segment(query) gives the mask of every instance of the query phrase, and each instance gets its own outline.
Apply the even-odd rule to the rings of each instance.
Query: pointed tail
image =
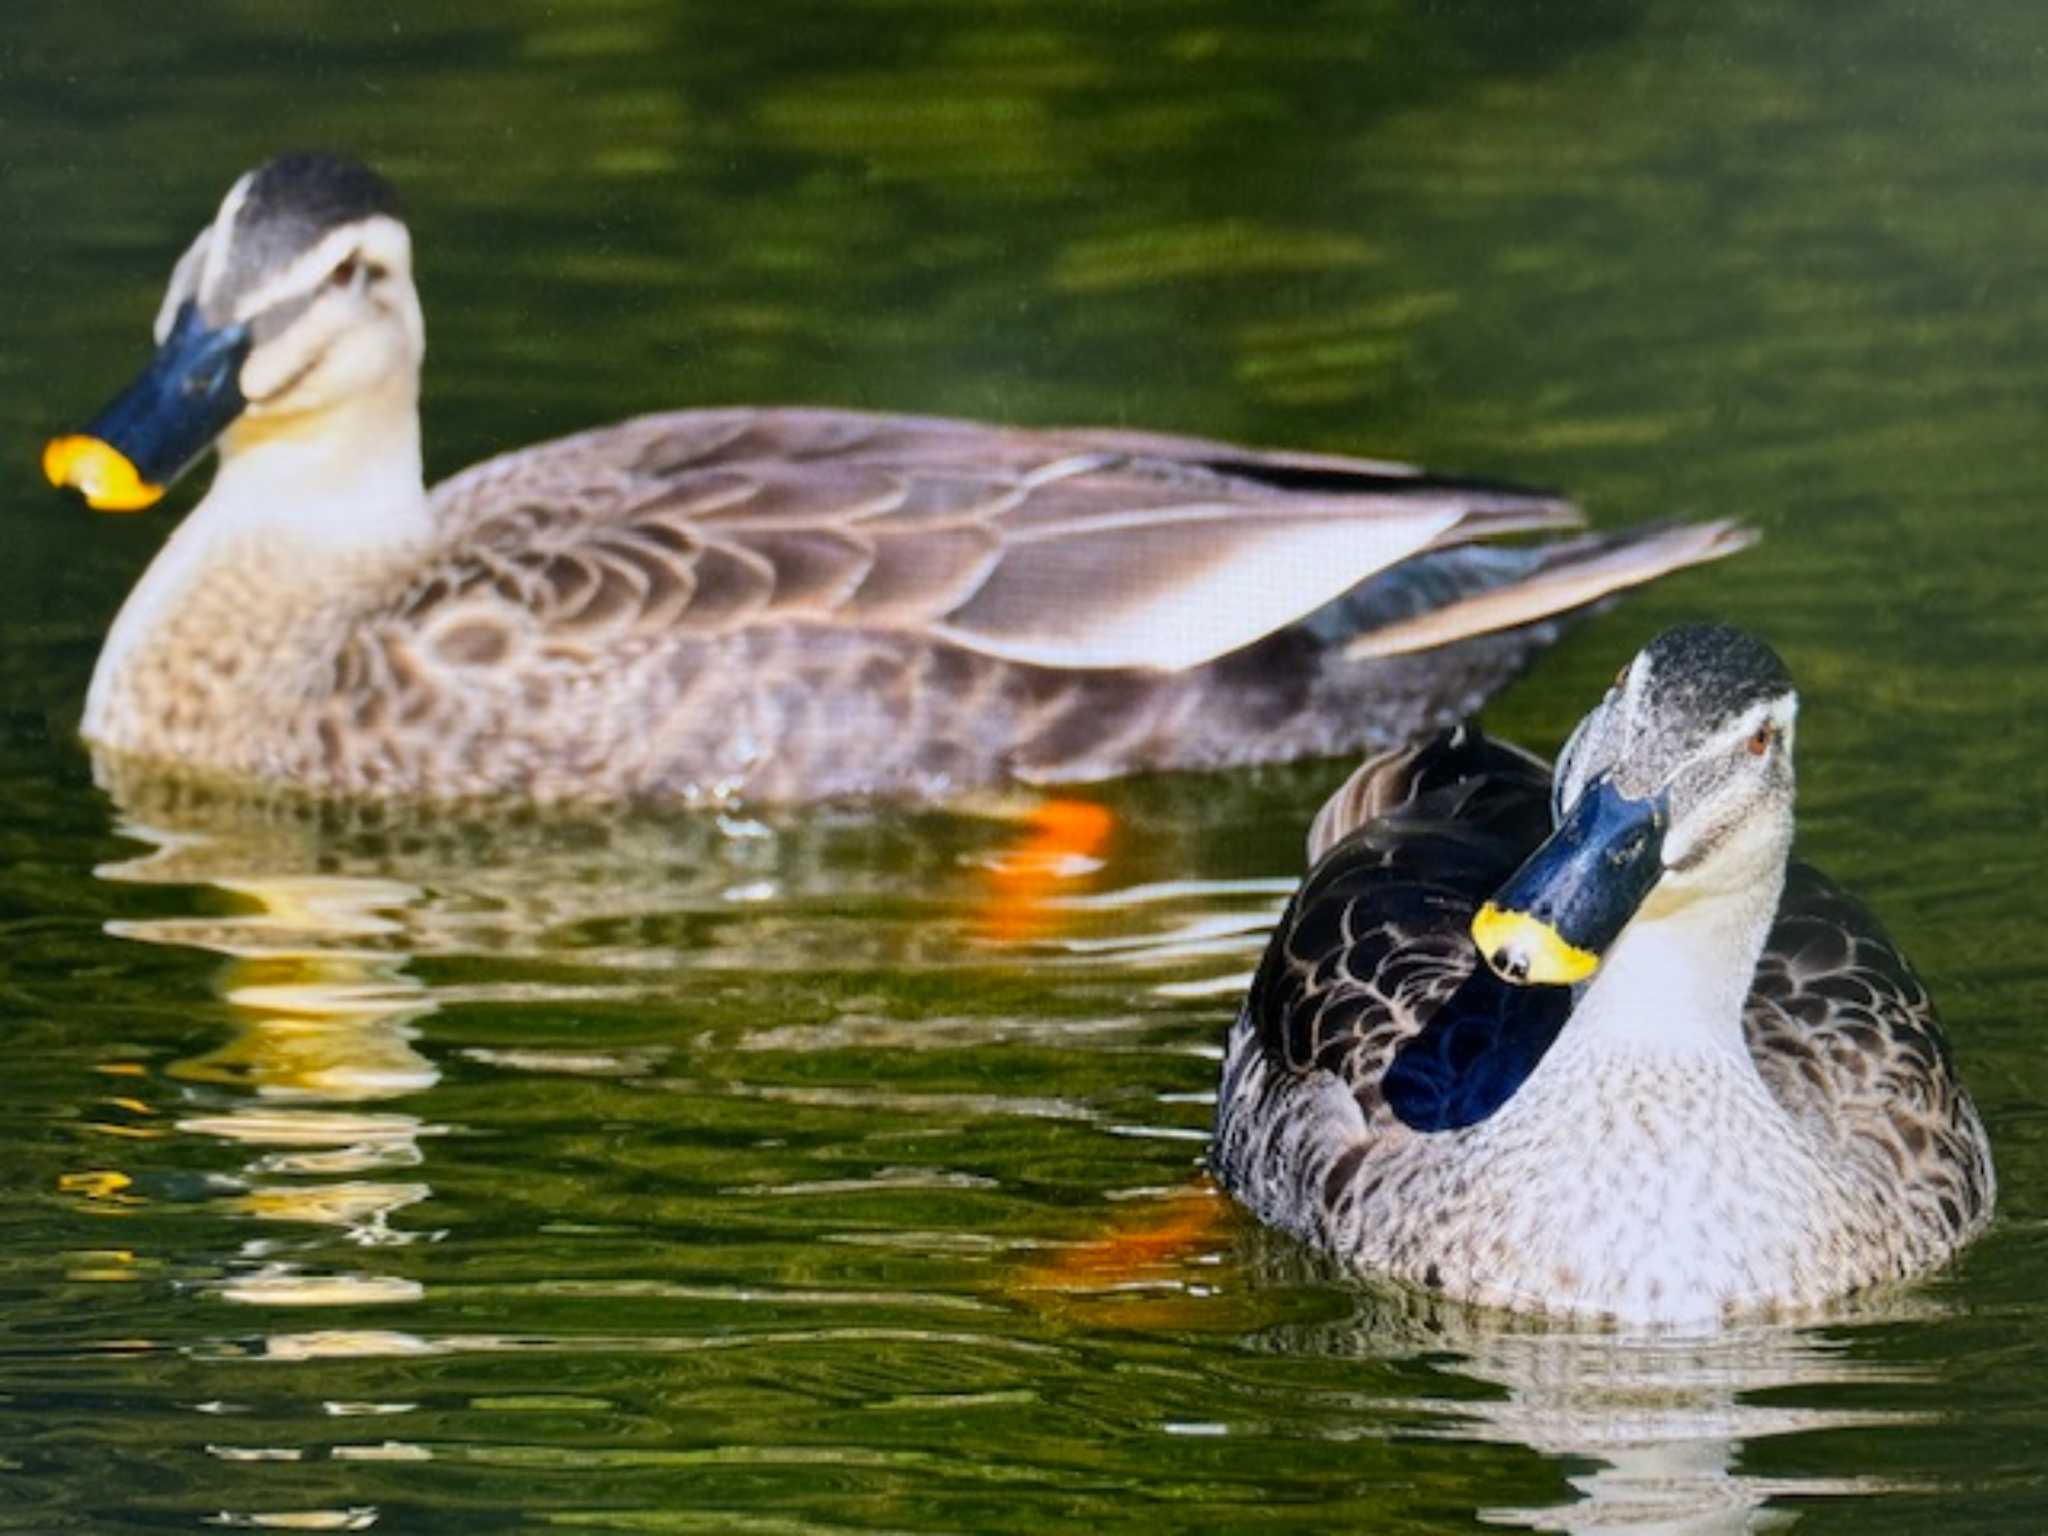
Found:
[[[1728,519],[1697,523],[1657,525],[1570,540],[1525,552],[1531,561],[1524,572],[1368,629],[1345,642],[1345,659],[1385,658],[1439,646],[1477,635],[1508,629],[1574,610],[1675,571],[1735,554],[1757,542],[1757,533]],[[1459,551],[1415,557],[1414,565],[1453,556]]]

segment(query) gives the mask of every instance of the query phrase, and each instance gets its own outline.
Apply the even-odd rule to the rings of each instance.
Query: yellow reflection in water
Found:
[[[395,880],[299,872],[249,874],[231,840],[130,824],[123,831],[151,845],[150,853],[99,869],[102,878],[135,883],[209,884],[238,898],[246,909],[224,915],[184,915],[109,923],[109,931],[128,940],[211,950],[227,959],[216,985],[234,1020],[234,1034],[218,1046],[170,1066],[169,1077],[246,1094],[240,1103],[175,1119],[176,1132],[252,1149],[242,1180],[228,1181],[210,1205],[257,1220],[329,1228],[358,1249],[410,1243],[418,1234],[392,1226],[392,1215],[431,1197],[426,1181],[359,1176],[422,1165],[421,1138],[437,1130],[414,1115],[343,1107],[402,1097],[433,1086],[439,1071],[417,1048],[417,1021],[436,1009],[423,981],[408,973],[402,924],[392,915],[421,900],[419,889]],[[243,1261],[257,1261],[211,1289],[216,1298],[250,1305],[303,1307],[414,1301],[423,1293],[415,1280],[364,1273],[320,1273],[266,1257],[265,1243],[243,1244]],[[70,1175],[66,1188],[99,1201],[138,1198],[131,1173],[108,1169]],[[127,1093],[112,1101],[139,1118],[158,1114],[145,1100]]]

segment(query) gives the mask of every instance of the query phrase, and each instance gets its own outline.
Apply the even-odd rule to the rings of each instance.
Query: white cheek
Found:
[[[1663,861],[1669,874],[1675,878],[1682,878],[1692,871],[1688,868],[1702,842],[1711,840],[1713,828],[1703,829],[1701,835],[1683,838],[1667,834],[1663,847]]]
[[[390,368],[399,359],[400,349],[390,331],[381,326],[369,326],[347,330],[331,344],[313,376],[323,390],[330,394],[348,393],[365,387]]]
[[[1790,819],[1754,813],[1754,806],[1739,794],[1723,794],[1687,818],[1687,824],[1697,829],[1690,837],[1667,837],[1663,857],[1669,873],[1666,878],[1688,889],[1715,889],[1748,885],[1760,874],[1781,867],[1786,856],[1790,829]],[[1697,865],[1689,862],[1698,855]]]
[[[315,326],[322,313],[316,309],[304,320],[269,343],[255,348],[243,364],[239,381],[242,392],[256,410],[278,403],[277,397],[288,388],[296,394],[318,376],[323,365],[316,362],[334,341],[337,328],[331,323]]]
[[[278,347],[255,353],[244,366],[241,383],[253,413],[293,413],[325,408],[373,387],[380,379],[409,365],[409,346],[403,329],[382,320],[350,325],[338,317],[317,333],[307,335],[288,351]]]

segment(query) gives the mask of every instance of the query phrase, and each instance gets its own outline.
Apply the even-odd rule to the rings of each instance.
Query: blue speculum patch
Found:
[[[1448,997],[1428,1024],[1399,1049],[1382,1080],[1382,1094],[1395,1115],[1411,1129],[1426,1132],[1454,1130],[1484,1121],[1506,1103],[1524,1083],[1556,1039],[1570,1013],[1573,995],[1569,987],[1517,986],[1503,982],[1482,964]]]

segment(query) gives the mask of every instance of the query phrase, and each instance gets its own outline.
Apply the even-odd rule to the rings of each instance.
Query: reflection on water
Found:
[[[0,1528],[732,1531],[1470,1531],[1477,1517],[1556,1529],[2040,1532],[2048,1357],[2048,1078],[2037,1036],[2048,998],[2033,897],[2048,856],[2048,669],[2039,590],[2048,151],[2038,100],[2048,14],[2023,0],[1820,7],[1385,0],[798,4],[785,13],[648,0],[477,0],[325,9],[317,37],[257,6],[15,0],[0,68],[12,140],[0,403],[16,453],[0,565],[0,1109],[11,1133],[0,1282]],[[362,153],[405,186],[432,336],[425,414],[431,470],[643,409],[756,400],[1144,426],[1421,460],[1568,487],[1600,524],[1736,514],[1765,531],[1755,554],[1647,592],[1568,639],[1492,712],[1500,734],[1544,749],[1662,624],[1711,616],[1766,632],[1800,677],[1803,849],[1874,903],[1928,977],[2000,1153],[2002,1216],[1957,1271],[1882,1309],[1693,1350],[1471,1326],[1305,1273],[1169,1199],[1195,1179],[1224,1019],[1299,868],[1301,831],[1340,767],[1107,789],[1076,815],[573,818],[356,816],[110,776],[123,844],[70,732],[104,626],[173,517],[89,521],[32,485],[26,449],[128,373],[181,235],[233,172],[296,142]]]
[[[1891,1407],[1805,1406],[1799,1401],[1834,1389],[1876,1389],[1922,1382],[1924,1371],[1858,1358],[1852,1329],[1936,1320],[1942,1309],[1924,1297],[1895,1293],[1840,1305],[1825,1325],[1758,1325],[1702,1336],[1607,1333],[1490,1313],[1348,1277],[1327,1258],[1233,1216],[1222,1193],[1205,1184],[1126,1215],[1109,1237],[1075,1245],[1025,1278],[1034,1302],[1098,1325],[1151,1330],[1205,1325],[1204,1313],[1230,1292],[1336,1296],[1342,1305],[1311,1322],[1274,1322],[1245,1330],[1243,1346],[1257,1356],[1397,1368],[1400,1391],[1349,1393],[1324,1432],[1337,1441],[1387,1432],[1532,1450],[1570,1467],[1568,1498],[1477,1508],[1484,1524],[1584,1536],[1722,1536],[1792,1527],[1796,1511],[1765,1507],[1776,1501],[1896,1492],[1906,1485],[1890,1475],[1767,1476],[1744,1470],[1743,1461],[1772,1439],[1848,1429],[1908,1430],[1934,1415]],[[1173,1425],[1178,1435],[1245,1435],[1252,1425],[1220,1416]]]
[[[494,1398],[616,1420],[620,1397],[545,1391],[630,1359],[641,1374],[714,1371],[730,1392],[766,1354],[826,1361],[843,1392],[853,1359],[889,1360],[867,1418],[768,1452],[765,1465],[912,1470],[939,1464],[877,1432],[892,1404],[982,1414],[1042,1410],[1050,1380],[1088,1372],[1086,1338],[1241,1335],[1244,1350],[1313,1372],[1326,1421],[1309,1431],[1338,1445],[1397,1425],[1429,1441],[1512,1445],[1570,1468],[1562,1496],[1488,1502],[1478,1513],[1491,1524],[1570,1532],[1717,1533],[1753,1530],[1770,1500],[1877,1490],[1874,1477],[1763,1477],[1742,1471],[1745,1448],[1775,1437],[1908,1422],[1899,1409],[1796,1406],[1815,1390],[1896,1380],[1817,1332],[1766,1328],[1695,1342],[1551,1332],[1361,1288],[1281,1239],[1249,1230],[1212,1191],[1175,1195],[1203,1141],[1216,1044],[1210,1027],[1153,1034],[1144,1008],[1212,1020],[1236,991],[1292,881],[1279,875],[1165,879],[1195,857],[1217,795],[1152,786],[1040,817],[841,816],[778,826],[729,818],[467,821],[250,803],[130,782],[123,832],[144,850],[99,866],[102,880],[178,893],[175,909],[109,923],[120,940],[214,953],[223,1034],[147,1072],[122,1101],[146,1138],[128,1163],[71,1174],[66,1188],[87,1201],[206,1207],[228,1236],[208,1264],[180,1253],[181,1307],[225,1305],[239,1315],[165,1335],[191,1361],[376,1372],[381,1391],[322,1389],[322,1417],[376,1421],[372,1436],[315,1434],[264,1419],[259,1399],[207,1398],[206,1455],[246,1471],[317,1465],[683,1469],[732,1466],[738,1448],[506,1438],[500,1408],[434,1413],[432,1383],[511,1366],[517,1375]],[[459,1021],[480,1009],[611,1010],[632,1021],[680,1008],[744,953],[839,976],[1018,976],[1040,995],[1031,1013],[881,1005],[860,982],[793,1016],[763,1015],[756,981],[740,1009],[655,1038],[578,1024],[567,1038],[475,1040]],[[1108,1191],[1116,1217],[1106,1238],[1007,1211],[1014,1188],[1045,1176],[990,1160],[1006,1125],[1064,1121],[1097,1142],[1156,1147],[1146,1174]],[[601,1089],[609,1108],[566,1138],[559,1167],[509,1144],[483,1155],[542,1185],[528,1200],[547,1249],[521,1253],[477,1219],[475,1148],[513,1131],[503,1093],[450,1096],[461,1081],[532,1085],[542,1100]],[[1176,1442],[1258,1436],[1276,1409],[1223,1373],[1156,1429]],[[652,1164],[617,1139],[595,1164],[574,1145],[605,1125],[700,1127],[730,1151]],[[224,1512],[228,1524],[368,1530],[380,1504]],[[171,1255],[74,1253],[74,1280],[131,1279]],[[1187,1062],[1179,1087],[1102,1067],[1156,1061],[1162,1048]],[[698,1233],[679,1265],[644,1262],[664,1225]],[[1008,1051],[1039,1055],[1036,1070],[988,1072]],[[1329,1385],[1366,1366],[1387,1391]],[[1303,1295],[1319,1298],[1317,1320],[1283,1320]],[[838,1123],[821,1145],[794,1113]],[[1078,819],[1087,848],[1053,842]]]
[[[1882,1476],[1782,1478],[1744,1473],[1745,1452],[1775,1437],[1860,1427],[1907,1428],[1915,1416],[1892,1410],[1775,1406],[1771,1398],[1825,1388],[1897,1382],[1897,1370],[1859,1363],[1844,1347],[1813,1331],[1773,1325],[1697,1339],[1629,1337],[1515,1326],[1501,1320],[1365,1306],[1344,1322],[1261,1340],[1262,1346],[1382,1358],[1401,1346],[1451,1358],[1439,1367],[1500,1389],[1501,1396],[1425,1398],[1386,1405],[1394,1412],[1432,1411],[1443,1416],[1429,1432],[1530,1449],[1586,1468],[1568,1476],[1575,1498],[1568,1502],[1482,1508],[1478,1518],[1493,1525],[1582,1536],[1718,1536],[1793,1526],[1792,1511],[1763,1512],[1769,1500],[1883,1492],[1895,1485]],[[1871,1325],[1920,1313],[1866,1309],[1857,1321]]]
[[[208,881],[250,909],[218,918],[154,918],[109,924],[115,936],[142,942],[200,947],[227,957],[217,983],[235,1032],[224,1044],[168,1066],[170,1079],[237,1089],[250,1096],[217,1112],[181,1115],[174,1129],[253,1153],[238,1176],[210,1175],[219,1208],[261,1221],[326,1227],[351,1246],[378,1249],[434,1235],[392,1226],[393,1215],[430,1197],[427,1182],[388,1176],[422,1166],[421,1139],[447,1130],[412,1115],[354,1108],[417,1093],[438,1081],[439,1071],[415,1047],[415,1022],[436,1009],[424,983],[404,970],[409,957],[383,946],[403,933],[393,913],[421,899],[419,890],[393,881],[287,871],[265,878],[202,832],[157,829],[128,821],[124,834],[155,846],[150,854],[100,866],[102,879],[189,884],[212,858],[224,860]],[[262,1236],[242,1242],[212,1289],[223,1300],[259,1306],[349,1306],[418,1300],[419,1283],[369,1272],[308,1269],[289,1257],[293,1240]]]

